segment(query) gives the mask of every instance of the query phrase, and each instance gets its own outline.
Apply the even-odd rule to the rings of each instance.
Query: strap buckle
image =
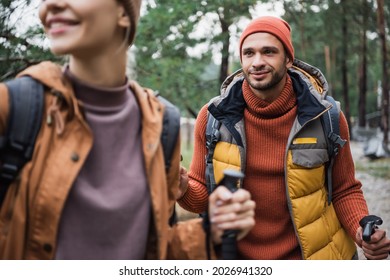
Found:
[[[12,164],[4,163],[1,168],[1,178],[12,181],[16,176],[18,173],[18,168],[16,165]]]

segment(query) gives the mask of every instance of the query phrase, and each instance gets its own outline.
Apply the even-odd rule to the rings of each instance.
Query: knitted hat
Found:
[[[140,9],[142,0],[120,0],[120,2],[122,2],[129,17],[131,26],[130,25],[129,40],[129,44],[130,46],[133,42],[135,37],[137,25],[140,15]]]
[[[242,54],[241,54],[243,42],[249,35],[260,32],[264,32],[269,33],[277,37],[281,41],[284,46],[288,56],[292,60],[294,60],[294,49],[292,44],[291,35],[291,28],[287,22],[282,19],[276,17],[270,16],[264,16],[253,20],[249,24],[243,32],[240,38],[239,49],[240,56],[240,60],[242,60]]]

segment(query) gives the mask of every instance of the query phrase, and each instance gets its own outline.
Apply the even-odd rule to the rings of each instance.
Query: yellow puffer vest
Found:
[[[285,165],[285,180],[289,211],[291,216],[301,250],[303,259],[330,259],[339,260],[344,259],[349,260],[353,258],[356,253],[355,243],[342,227],[338,219],[332,203],[327,198],[328,194],[326,182],[326,166],[329,162],[327,138],[325,136],[320,116],[328,111],[331,106],[322,96],[323,88],[326,84],[321,73],[317,72],[318,77],[307,74],[311,67],[299,61],[294,61],[294,68],[288,71],[294,83],[306,83],[311,94],[318,102],[318,111],[314,110],[309,118],[305,119],[298,115],[291,130],[286,150]],[[208,165],[206,172],[212,182],[217,185],[223,177],[223,169],[229,169],[240,170],[245,173],[245,137],[244,120],[242,116],[238,121],[228,122],[224,114],[224,119],[220,119],[221,125],[217,134],[219,140],[216,144],[213,155],[209,154]],[[223,94],[213,99],[209,105],[209,114],[213,114],[213,107],[223,104],[223,100],[228,97],[229,104],[236,103],[235,106],[243,106],[240,95],[242,96],[241,86],[243,78],[241,72],[237,72],[227,79],[228,85],[223,87]],[[297,95],[308,94],[308,91],[297,92],[297,85],[293,85]],[[306,107],[298,101],[298,106]],[[212,125],[209,121],[208,125],[217,126],[216,122]],[[236,112],[240,112],[242,108],[237,108]],[[231,117],[237,120],[237,114]],[[218,113],[213,116],[218,119]]]

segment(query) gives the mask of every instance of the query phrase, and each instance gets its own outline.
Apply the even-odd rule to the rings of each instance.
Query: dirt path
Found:
[[[387,230],[387,235],[390,236],[390,181],[378,178],[373,177],[368,173],[356,171],[356,177],[362,182],[364,195],[366,199],[370,213],[379,216],[383,219],[383,225],[380,227]],[[351,147],[353,155],[355,161],[363,164],[369,160],[364,157],[363,150],[363,144],[358,142],[352,142]],[[359,248],[359,259],[365,259],[365,258]],[[390,259],[390,256],[387,258]]]

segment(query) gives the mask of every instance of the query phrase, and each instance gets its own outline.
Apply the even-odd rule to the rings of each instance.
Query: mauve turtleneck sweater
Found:
[[[64,207],[59,227],[57,242],[56,259],[143,259],[145,255],[151,208],[148,185],[145,174],[141,140],[141,114],[134,95],[127,85],[115,88],[102,88],[87,84],[79,80],[66,69],[65,74],[72,82],[76,96],[81,101],[87,122],[92,131],[94,139],[93,146],[70,192]]]
[[[256,204],[255,217],[256,225],[244,239],[238,242],[240,257],[244,259],[302,259],[297,238],[295,234],[287,204],[284,170],[285,151],[289,134],[297,112],[296,96],[293,90],[291,79],[287,77],[286,85],[276,100],[269,103],[257,97],[251,90],[247,82],[243,82],[243,95],[247,106],[244,112],[247,147],[247,158],[245,176],[243,187],[248,190]],[[340,220],[353,238],[358,225],[359,219],[367,213],[367,208],[360,188],[362,184],[354,178],[354,167],[348,143],[340,152],[334,166],[340,172],[334,172],[333,180],[334,186],[333,201]],[[179,202],[185,209],[200,213],[206,210],[207,204],[207,192],[205,186],[205,164],[204,157],[206,153],[205,136],[205,131],[207,119],[207,104],[199,113],[195,127],[195,144],[193,156],[189,172],[189,189]],[[340,122],[342,134],[347,135],[348,131],[345,119],[342,114]]]

